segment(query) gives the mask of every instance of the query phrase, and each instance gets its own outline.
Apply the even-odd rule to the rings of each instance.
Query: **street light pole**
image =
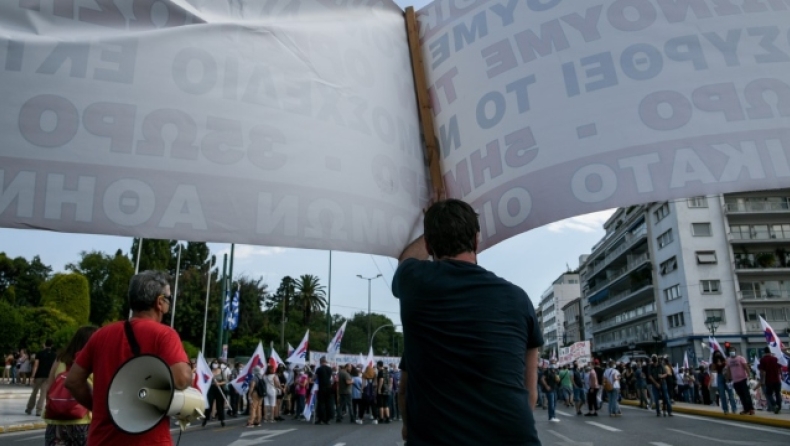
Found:
[[[361,275],[357,275],[358,278],[363,279],[368,281],[368,337],[371,338],[371,281],[380,277],[382,277],[382,274],[379,274],[374,277],[364,277]],[[370,345],[372,345],[372,341],[371,343]]]
[[[386,324],[379,327],[375,330],[370,338],[369,346],[369,350],[372,346],[373,340],[375,336],[382,328],[390,327],[394,328],[401,325],[397,324]]]
[[[718,327],[721,320],[721,318],[712,316],[711,316],[706,319],[705,324],[711,333],[711,337],[715,337],[715,333]]]

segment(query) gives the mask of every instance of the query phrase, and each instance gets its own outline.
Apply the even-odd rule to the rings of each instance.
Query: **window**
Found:
[[[702,294],[720,294],[720,280],[702,280],[700,282],[701,290]]]
[[[669,244],[673,241],[672,229],[669,229],[658,237],[657,240],[659,249],[663,248]]]
[[[679,284],[674,286],[673,286],[666,289],[664,291],[665,300],[670,301],[678,299],[681,297]]]
[[[673,257],[662,263],[661,262],[660,269],[661,275],[665,275],[677,269],[677,264],[676,257],[673,256]]]
[[[715,251],[696,251],[697,264],[717,264],[717,259]]]
[[[691,208],[708,208],[707,199],[704,195],[699,197],[693,197],[688,199],[688,207]]]
[[[656,224],[666,217],[669,213],[669,208],[668,203],[663,203],[657,210],[653,212],[655,219]]]
[[[709,223],[692,223],[692,236],[712,236],[711,224]]]
[[[724,309],[705,309],[705,322],[712,318],[716,318],[717,321],[721,324],[727,323],[726,322]]]
[[[685,325],[683,313],[681,312],[682,313],[678,313],[667,316],[667,319],[669,328],[674,328],[681,327]]]

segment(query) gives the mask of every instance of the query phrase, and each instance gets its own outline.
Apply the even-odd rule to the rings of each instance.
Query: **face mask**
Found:
[[[227,366],[224,364],[222,364],[221,366],[221,370],[222,368],[223,370],[227,369]]]
[[[212,369],[216,369],[218,368],[218,364],[212,364],[211,367]]]
[[[736,352],[730,352],[730,357],[734,357],[733,358],[736,356]]]

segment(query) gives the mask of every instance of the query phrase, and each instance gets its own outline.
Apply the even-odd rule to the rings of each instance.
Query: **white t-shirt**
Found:
[[[614,389],[620,389],[620,373],[614,368],[608,368],[604,373],[604,378],[608,380],[608,381],[612,383]]]

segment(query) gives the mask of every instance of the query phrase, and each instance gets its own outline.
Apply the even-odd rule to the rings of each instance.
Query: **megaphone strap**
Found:
[[[131,323],[129,320],[126,320],[124,324],[125,333],[130,346],[134,357],[140,356],[140,347],[135,337]]]

